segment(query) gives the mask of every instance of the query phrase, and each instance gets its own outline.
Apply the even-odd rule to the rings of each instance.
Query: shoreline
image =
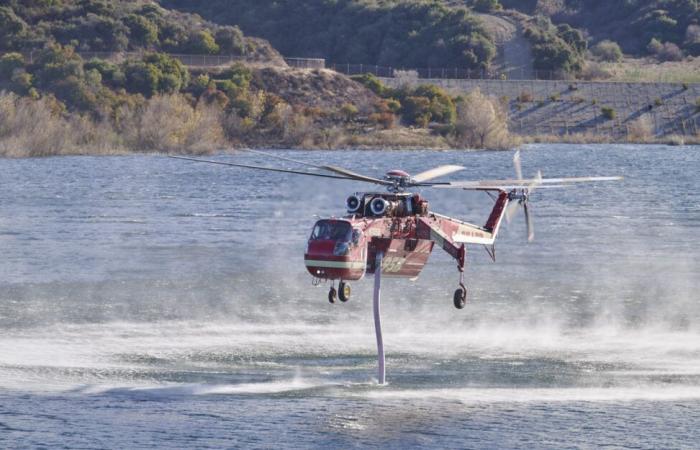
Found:
[[[60,153],[36,155],[8,156],[0,155],[0,159],[9,160],[63,157],[107,157],[141,155],[162,156],[177,155],[199,157],[235,154],[240,151],[252,150],[265,151],[331,152],[348,151],[387,152],[418,151],[444,152],[451,151],[468,153],[481,152],[496,152],[511,151],[537,145],[564,145],[569,146],[580,145],[601,147],[606,146],[634,146],[678,148],[696,148],[700,150],[700,141],[680,143],[666,140],[639,142],[564,141],[566,140],[552,141],[534,140],[524,141],[519,145],[509,148],[490,149],[486,148],[430,147],[349,146],[330,148],[284,146],[267,145],[222,148],[207,152],[155,151],[148,151],[112,150],[99,152],[79,151],[65,151]]]

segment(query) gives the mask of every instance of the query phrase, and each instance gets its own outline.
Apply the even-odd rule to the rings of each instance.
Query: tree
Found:
[[[9,49],[14,48],[15,42],[28,28],[27,23],[21,18],[17,16],[11,7],[0,6],[0,47],[2,48]]]
[[[245,42],[242,31],[237,27],[226,26],[218,29],[215,34],[215,43],[219,46],[221,53],[227,54],[240,55],[245,53]]]
[[[123,69],[125,76],[125,87],[130,92],[140,93],[147,97],[154,95],[158,90],[159,81],[162,74],[154,65],[145,63],[144,61],[129,61],[124,64]]]
[[[218,53],[220,49],[212,35],[207,30],[201,30],[190,35],[188,39],[186,47],[189,52],[196,54],[214,54]]]
[[[507,116],[500,106],[481,93],[478,88],[457,103],[457,116],[453,132],[456,143],[467,148],[505,148],[511,143],[507,127]]]
[[[125,17],[124,22],[129,29],[129,34],[131,47],[138,46],[150,47],[158,42],[158,29],[156,25],[145,17],[134,14],[131,14]]]

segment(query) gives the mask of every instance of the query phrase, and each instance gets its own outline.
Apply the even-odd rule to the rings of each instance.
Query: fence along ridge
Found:
[[[560,72],[533,69],[518,67],[502,71],[483,69],[475,69],[454,67],[446,68],[430,67],[414,68],[383,66],[375,64],[329,63],[323,58],[291,57],[283,57],[286,64],[291,67],[297,68],[320,69],[327,68],[349,76],[369,73],[381,78],[395,78],[413,73],[419,79],[487,80],[502,81],[559,81],[576,83],[593,82],[626,83],[651,84],[655,83],[670,84],[682,84],[682,81],[645,81],[623,80],[610,81],[604,80],[579,80],[562,76]],[[169,53],[164,53],[179,60],[185,65],[192,67],[216,67],[236,62],[250,60],[245,55],[224,55]],[[105,52],[101,51],[79,51],[75,52],[84,59],[96,58],[105,59],[140,57],[149,52],[142,51]],[[38,50],[22,53],[31,63]]]

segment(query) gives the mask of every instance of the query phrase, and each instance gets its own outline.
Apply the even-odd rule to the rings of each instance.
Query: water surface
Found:
[[[303,248],[316,216],[343,215],[345,196],[368,187],[358,183],[260,173],[143,155],[122,157],[70,157],[0,161],[0,447],[171,447],[312,447],[559,448],[601,446],[644,448],[694,448],[700,440],[700,240],[699,147],[567,146],[530,146],[522,152],[524,171],[532,176],[540,168],[545,176],[624,175],[624,182],[537,191],[533,196],[537,240],[527,245],[522,217],[500,231],[495,265],[481,247],[470,248],[468,273],[469,303],[464,311],[453,309],[451,297],[459,278],[454,262],[437,249],[418,281],[384,280],[383,309],[389,385],[376,386],[370,278],[353,284],[354,297],[348,304],[330,305],[325,301],[327,286],[312,287],[303,265]],[[452,179],[512,177],[511,152],[296,152],[279,153],[315,163],[335,164],[376,176],[396,167],[415,173],[439,164],[456,163],[468,167]],[[477,223],[485,222],[492,202],[484,193],[425,191],[433,210]],[[219,156],[253,164],[268,163],[259,155]]]

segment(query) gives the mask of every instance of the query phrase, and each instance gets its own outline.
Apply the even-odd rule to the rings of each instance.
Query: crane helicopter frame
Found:
[[[483,245],[495,263],[495,244],[503,219],[509,222],[521,208],[524,213],[528,241],[535,239],[529,197],[537,188],[557,188],[579,183],[622,180],[619,176],[560,178],[543,178],[540,171],[531,179],[523,178],[519,151],[515,152],[513,159],[516,178],[501,180],[476,180],[441,182],[432,180],[466,169],[459,165],[442,165],[412,176],[402,170],[391,170],[382,178],[376,178],[335,166],[313,164],[279,155],[255,150],[243,151],[312,168],[320,172],[306,171],[177,156],[171,158],[264,171],[364,182],[385,187],[388,192],[360,192],[352,194],[346,200],[347,216],[320,219],[315,223],[304,254],[305,267],[313,278],[314,286],[327,279],[332,282],[328,295],[329,303],[349,301],[351,294],[350,281],[359,281],[367,274],[413,279],[419,276],[436,244],[456,261],[459,275],[459,284],[453,295],[453,305],[459,309],[465,308],[467,298],[467,290],[464,279],[468,245]],[[431,211],[428,202],[421,194],[407,191],[413,188],[459,189],[469,191],[485,191],[495,200],[492,210],[483,227]]]
[[[316,286],[325,279],[332,282],[327,299],[334,304],[337,298],[344,302],[350,298],[351,290],[348,281],[358,281],[368,274],[374,274],[373,312],[378,355],[378,384],[384,385],[386,377],[384,348],[380,315],[381,277],[386,276],[414,279],[420,274],[436,244],[456,260],[459,274],[459,286],[453,294],[453,305],[460,310],[466,306],[467,292],[464,277],[468,244],[485,246],[491,257],[495,262],[495,242],[503,219],[509,220],[521,208],[525,213],[528,241],[535,239],[529,204],[529,196],[536,188],[557,188],[585,182],[618,181],[622,177],[543,178],[541,172],[531,179],[523,179],[519,150],[513,155],[516,179],[438,182],[433,180],[466,169],[458,165],[445,165],[433,168],[412,176],[401,170],[390,170],[382,179],[361,174],[336,166],[312,164],[283,156],[252,150],[245,151],[311,168],[316,172],[175,156],[170,157],[185,160],[243,168],[343,180],[359,181],[386,187],[387,192],[367,192],[351,194],[346,201],[347,215],[339,218],[320,219],[315,223],[304,254],[305,265]],[[485,225],[479,226],[430,211],[427,200],[421,194],[406,191],[415,188],[437,188],[487,192],[494,200],[494,205]],[[337,279],[339,283],[337,291],[334,284]]]

